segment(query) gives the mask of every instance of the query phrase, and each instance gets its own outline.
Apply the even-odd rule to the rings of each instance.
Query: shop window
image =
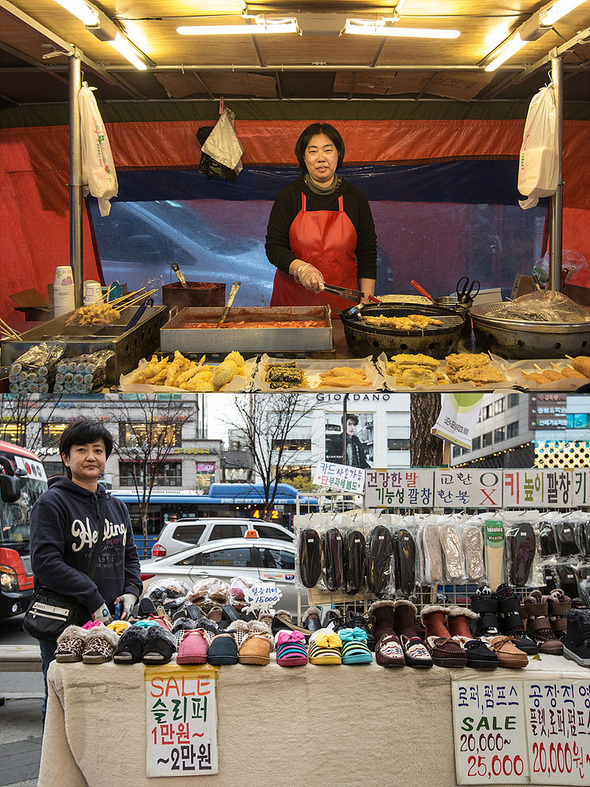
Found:
[[[490,432],[484,433],[482,443],[484,448],[487,447],[491,446],[493,442],[493,436],[491,430]]]
[[[311,451],[311,439],[289,439],[284,441],[278,440],[273,440],[273,450],[278,451],[282,447],[284,451]]]
[[[578,429],[583,428],[587,428],[589,424],[589,417],[587,413],[567,413],[567,428],[574,428]]]
[[[0,423],[0,439],[19,445],[24,446],[26,441],[26,429],[24,423],[12,422],[7,421]]]
[[[166,462],[163,466],[159,466],[155,473],[150,463],[148,466],[148,477],[154,477],[154,486],[167,487],[182,487],[182,462]],[[121,487],[135,487],[135,478],[141,478],[141,469],[137,463],[129,462],[119,462],[119,483]]]
[[[42,425],[41,435],[42,439],[42,446],[48,448],[58,446],[62,434],[70,424],[68,423],[58,423],[55,422],[51,423],[46,423]]]
[[[494,430],[494,443],[499,443],[504,441],[505,439],[505,432],[504,427],[501,427]]]
[[[176,423],[174,424],[166,423],[158,424],[152,423],[148,425],[143,423],[132,423],[123,422],[119,424],[119,444],[127,448],[132,448],[137,445],[141,446],[144,441],[150,441],[152,445],[165,445],[169,447],[179,447],[182,445],[181,432],[181,425]]]
[[[410,439],[397,439],[391,438],[387,440],[387,451],[406,451],[410,450]]]
[[[515,421],[507,425],[507,439],[516,438],[519,434],[519,422]]]

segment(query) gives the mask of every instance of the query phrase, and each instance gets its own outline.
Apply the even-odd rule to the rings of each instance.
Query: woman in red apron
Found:
[[[277,267],[270,306],[328,305],[341,310],[352,306],[351,301],[323,292],[324,283],[360,290],[367,296],[374,294],[376,271],[376,238],[373,220],[368,202],[361,190],[336,175],[336,170],[343,162],[344,144],[338,131],[329,124],[314,123],[299,136],[295,151],[304,174],[280,192],[271,212],[266,236],[266,251],[269,261]]]

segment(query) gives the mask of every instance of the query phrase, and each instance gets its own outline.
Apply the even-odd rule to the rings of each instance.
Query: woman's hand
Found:
[[[324,290],[324,279],[322,274],[319,270],[309,263],[299,260],[294,260],[290,265],[289,272],[293,275],[294,279],[300,283],[305,288],[314,292],[319,292]]]

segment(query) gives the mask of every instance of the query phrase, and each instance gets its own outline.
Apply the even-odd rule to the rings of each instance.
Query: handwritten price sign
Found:
[[[255,583],[249,589],[245,595],[246,602],[251,606],[273,606],[282,598],[282,591],[277,587],[273,585],[267,585]]]
[[[569,785],[590,784],[590,680],[558,678],[544,681],[520,680],[502,681],[454,681],[452,686],[457,784],[518,783]]]

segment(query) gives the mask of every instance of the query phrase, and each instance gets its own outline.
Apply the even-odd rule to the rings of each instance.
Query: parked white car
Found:
[[[229,584],[235,576],[240,576],[252,582],[260,580],[277,586],[282,591],[282,597],[276,608],[285,609],[295,615],[297,611],[297,592],[295,568],[296,545],[281,540],[260,538],[232,538],[215,541],[201,546],[191,547],[168,557],[141,562],[141,573],[145,592],[151,583],[160,579],[179,579],[191,586],[200,579],[221,579]],[[303,590],[302,605],[307,606],[307,596]]]
[[[260,538],[274,539],[290,543],[294,543],[295,538],[293,533],[282,526],[278,524],[251,518],[229,517],[202,517],[204,518],[183,519],[167,523],[162,529],[155,544],[152,548],[152,558],[162,558],[171,556],[191,546],[203,545],[208,542],[231,538],[243,538],[248,530],[255,530]]]

